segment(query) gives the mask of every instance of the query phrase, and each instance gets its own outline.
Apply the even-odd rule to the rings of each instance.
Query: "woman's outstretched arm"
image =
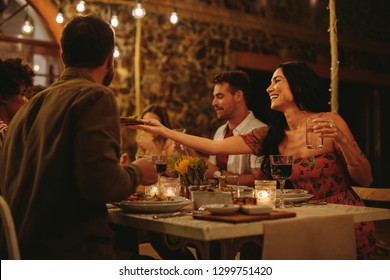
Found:
[[[156,135],[160,135],[164,137],[169,138],[183,145],[193,149],[199,151],[206,153],[210,155],[221,154],[251,154],[252,152],[251,148],[244,141],[241,136],[234,136],[221,140],[212,140],[205,138],[191,135],[176,131],[168,128],[162,125],[161,123],[154,119],[141,119],[146,124],[142,125],[137,125],[136,128],[141,129]]]

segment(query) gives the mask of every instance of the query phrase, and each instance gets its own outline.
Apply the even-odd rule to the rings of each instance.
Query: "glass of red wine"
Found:
[[[293,156],[283,155],[270,155],[271,172],[271,176],[276,180],[279,181],[280,189],[281,193],[280,198],[279,208],[285,208],[284,201],[284,189],[285,181],[289,179],[291,177],[292,173],[293,160]]]
[[[153,155],[152,157],[152,161],[155,163],[157,172],[158,174],[158,178],[157,185],[160,190],[161,186],[161,175],[166,172],[167,166],[167,156],[165,155]]]

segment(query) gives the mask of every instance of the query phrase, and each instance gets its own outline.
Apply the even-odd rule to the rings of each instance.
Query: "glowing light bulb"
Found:
[[[177,24],[179,20],[176,10],[174,9],[171,14],[170,17],[170,22],[173,24]]]
[[[120,52],[118,47],[116,45],[114,49],[114,55],[113,53],[114,57],[115,58],[121,57],[120,56]]]
[[[59,8],[56,18],[56,22],[60,24],[64,22],[64,19],[63,12],[62,8]]]
[[[119,24],[118,16],[114,15],[111,17],[111,21],[110,22],[113,27],[116,28]]]
[[[86,10],[85,3],[84,1],[79,1],[76,6],[76,8],[77,12],[82,13]]]
[[[26,16],[23,26],[22,25],[22,30],[21,30],[23,34],[30,35],[33,31],[34,28],[28,16]]]
[[[139,1],[136,6],[132,11],[132,14],[134,18],[138,19],[142,19],[146,14],[146,12],[142,5],[140,1]]]

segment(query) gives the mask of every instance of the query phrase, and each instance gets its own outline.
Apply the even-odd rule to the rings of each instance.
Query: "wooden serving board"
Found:
[[[215,221],[231,223],[238,223],[253,222],[257,221],[277,219],[284,218],[288,218],[295,217],[297,213],[285,211],[272,211],[271,213],[265,214],[250,215],[244,214],[238,213],[240,214],[226,215],[216,215],[204,213],[200,214],[193,214],[193,218],[195,219]]]

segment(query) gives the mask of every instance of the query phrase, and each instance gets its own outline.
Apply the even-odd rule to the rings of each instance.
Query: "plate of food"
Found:
[[[139,120],[138,117],[139,116],[134,115],[136,116],[120,117],[120,123],[122,124],[129,125],[133,125],[144,124],[144,122]]]
[[[204,205],[205,210],[217,215],[228,215],[233,214],[239,210],[240,208],[240,206],[236,204],[208,204]]]
[[[167,200],[159,200],[161,201],[153,200],[125,200],[118,202],[113,202],[112,204],[121,209],[127,212],[148,213],[157,213],[174,212],[186,206],[192,202],[184,197],[174,197]]]

